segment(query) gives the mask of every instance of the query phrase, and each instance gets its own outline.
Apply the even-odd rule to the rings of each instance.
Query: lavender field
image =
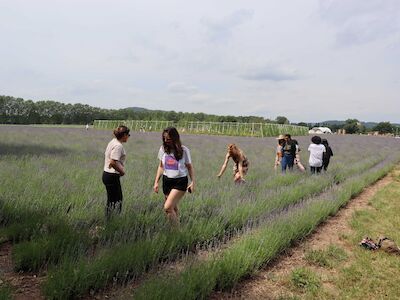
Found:
[[[106,223],[104,216],[106,194],[101,179],[105,147],[112,136],[111,131],[25,126],[0,126],[0,239],[12,241],[15,271],[48,273],[42,287],[46,297],[53,299],[68,299],[81,297],[105,289],[111,285],[139,282],[134,297],[138,299],[191,299],[206,298],[214,290],[229,290],[242,278],[258,269],[295,241],[310,233],[318,224],[336,211],[365,187],[386,174],[400,159],[400,141],[394,138],[359,136],[326,136],[334,152],[328,172],[317,176],[297,171],[283,175],[273,170],[276,142],[275,138],[260,138],[193,135],[182,135],[182,142],[190,148],[196,175],[197,189],[193,194],[186,194],[181,203],[181,227],[179,231],[171,231],[163,214],[163,196],[151,192],[157,165],[157,155],[161,142],[161,133],[133,133],[125,147],[127,153],[126,174],[122,179],[124,198],[122,215]],[[220,180],[216,176],[223,161],[227,144],[233,142],[243,149],[251,162],[245,185],[234,186],[229,168]],[[302,149],[301,154],[303,164],[307,167],[309,136],[296,137]],[[181,266],[171,273],[171,265],[179,261]],[[196,254],[208,250],[206,257]]]

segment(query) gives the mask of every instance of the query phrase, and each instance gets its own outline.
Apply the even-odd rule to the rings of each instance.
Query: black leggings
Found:
[[[330,161],[328,158],[328,160],[324,160],[323,163],[323,168],[326,172]]]
[[[107,194],[106,217],[109,218],[111,214],[114,210],[118,213],[120,213],[122,208],[122,202],[123,198],[121,185],[120,182],[120,175],[118,174],[113,173],[103,172],[102,181],[106,188]]]
[[[311,165],[310,169],[312,174],[320,173],[322,169],[322,167],[312,167]]]

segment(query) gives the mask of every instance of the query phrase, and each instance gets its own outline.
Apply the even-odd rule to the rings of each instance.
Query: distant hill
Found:
[[[324,124],[329,126],[330,125],[342,125],[346,122],[345,121],[335,120],[329,120],[327,121],[319,122],[319,124]],[[314,124],[316,124],[315,122]]]
[[[136,112],[149,111],[151,110],[145,109],[147,108],[137,107],[128,107],[125,109],[134,111]]]
[[[318,123],[319,124],[326,124],[328,127],[334,125],[341,125],[345,124],[345,121],[337,120],[329,120],[321,122]],[[371,129],[376,126],[379,122],[362,122],[361,120],[361,124],[365,126],[367,129]],[[392,123],[392,125],[399,126],[400,126],[400,124]],[[316,124],[318,124],[317,123],[313,123]]]

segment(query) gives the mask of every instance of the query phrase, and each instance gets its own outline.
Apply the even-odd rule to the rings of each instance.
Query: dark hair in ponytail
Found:
[[[113,133],[115,137],[119,140],[125,135],[129,135],[130,129],[127,127],[123,125],[118,126],[116,129],[114,129]]]

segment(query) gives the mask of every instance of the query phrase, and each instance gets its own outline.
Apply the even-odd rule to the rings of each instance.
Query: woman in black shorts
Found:
[[[163,192],[165,196],[164,210],[170,223],[174,226],[179,226],[179,214],[178,205],[180,200],[184,195],[186,191],[193,192],[195,187],[194,174],[194,170],[192,165],[190,152],[188,148],[181,143],[179,134],[175,127],[169,127],[163,130],[162,137],[163,145],[159,148],[158,159],[160,160],[155,179],[153,190],[158,194],[159,188],[159,180],[162,174]],[[188,186],[188,174],[190,178],[191,182]]]

